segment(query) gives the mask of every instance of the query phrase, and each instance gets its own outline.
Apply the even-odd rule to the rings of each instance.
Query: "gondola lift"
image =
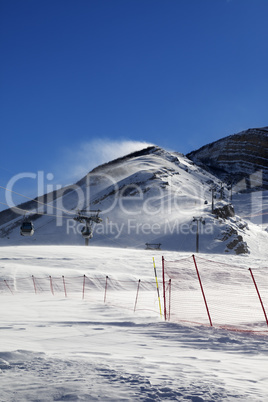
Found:
[[[100,211],[102,210],[78,210],[78,211],[77,215],[73,218],[74,220],[80,223],[85,223],[85,227],[84,225],[81,231],[82,236],[85,240],[85,245],[88,245],[89,241],[93,236],[93,231],[92,226],[93,224],[97,224],[102,222],[102,220],[99,216]],[[93,213],[93,215],[86,215],[89,213]],[[82,213],[86,213],[87,214],[82,214]]]
[[[23,236],[32,236],[34,233],[34,226],[32,222],[25,219],[22,223],[20,229],[20,234]]]
[[[91,226],[87,225],[83,227],[81,231],[82,236],[86,239],[90,239],[94,236],[93,235]]]

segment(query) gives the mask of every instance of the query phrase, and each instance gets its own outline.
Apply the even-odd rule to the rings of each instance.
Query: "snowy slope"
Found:
[[[161,243],[161,249],[195,252],[196,248],[196,238],[197,222],[193,222],[193,217],[204,218],[205,225],[200,224],[199,251],[215,253],[259,253],[259,247],[268,240],[267,233],[261,225],[251,224],[251,218],[245,220],[237,214],[231,218],[212,214],[212,184],[215,189],[214,208],[224,208],[230,201],[230,192],[224,187],[221,193],[221,181],[205,170],[197,166],[183,154],[168,152],[158,147],[151,147],[99,167],[95,169],[75,185],[44,196],[38,203],[33,201],[24,204],[21,208],[42,214],[30,216],[35,226],[35,236],[25,238],[20,236],[19,229],[22,217],[7,211],[0,213],[2,224],[0,228],[0,245],[25,244],[85,244],[81,234],[83,224],[73,220],[79,210],[87,208],[103,211],[99,214],[104,222],[93,226],[94,234],[91,245],[106,246],[144,248],[146,243]],[[260,243],[253,238],[261,238]],[[241,206],[240,199],[235,203]],[[262,216],[262,208],[258,216]]]
[[[267,370],[268,366],[267,336],[233,332],[202,326],[187,326],[180,323],[164,322],[158,313],[150,310],[136,311],[125,309],[126,298],[120,299],[124,289],[119,289],[117,294],[122,305],[114,306],[93,298],[91,293],[83,300],[79,291],[66,297],[55,288],[55,295],[43,288],[35,294],[32,286],[28,288],[26,284],[31,282],[31,276],[48,279],[48,275],[55,276],[64,275],[66,279],[85,274],[90,277],[108,275],[125,282],[139,278],[154,282],[152,257],[155,257],[158,274],[160,278],[161,252],[97,247],[43,246],[1,247],[0,280],[9,280],[16,287],[12,295],[7,287],[0,290],[1,315],[0,338],[0,400],[5,402],[60,401],[132,401],[190,401],[266,401],[268,392]],[[228,263],[241,266],[247,271],[249,265],[256,268],[268,265],[265,259],[256,259],[251,256],[229,256],[224,258]],[[172,252],[164,252],[165,258],[172,260],[187,256]],[[215,290],[221,278],[217,273],[213,276]],[[236,281],[236,269],[227,273]],[[222,256],[218,256],[215,260],[222,261]]]

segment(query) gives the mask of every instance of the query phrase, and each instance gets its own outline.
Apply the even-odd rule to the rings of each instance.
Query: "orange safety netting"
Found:
[[[268,323],[266,311],[268,311],[268,268],[259,268],[249,269],[244,267],[226,264],[213,261],[200,257],[193,256],[176,261],[168,261],[163,258],[163,277],[165,282],[164,303],[164,307],[166,319],[172,321],[184,321],[242,331],[268,331]]]

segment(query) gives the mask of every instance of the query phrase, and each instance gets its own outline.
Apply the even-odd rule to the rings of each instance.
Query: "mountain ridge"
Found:
[[[244,187],[240,190],[249,191],[253,191],[256,189],[268,189],[268,127],[250,129],[225,137],[209,144],[205,145],[197,150],[190,152],[186,156],[198,165],[214,174],[219,178],[227,182],[232,182],[234,185],[245,180]]]

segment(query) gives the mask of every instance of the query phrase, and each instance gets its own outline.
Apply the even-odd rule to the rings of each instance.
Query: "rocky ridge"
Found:
[[[263,189],[268,189],[268,127],[261,128],[252,128],[224,138],[204,146],[197,150],[186,155],[190,159],[196,164],[209,171],[225,182],[231,182],[238,187],[240,191],[253,191]]]

